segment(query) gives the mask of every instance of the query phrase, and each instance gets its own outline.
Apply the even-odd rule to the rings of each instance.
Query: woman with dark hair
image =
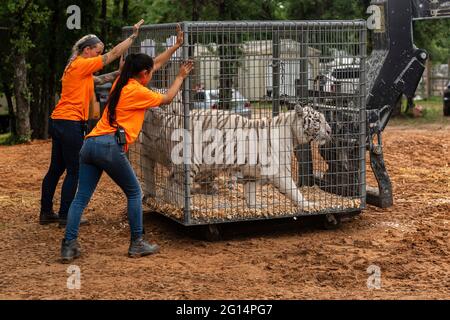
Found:
[[[63,262],[69,262],[80,255],[80,248],[77,241],[79,224],[82,214],[92,195],[104,170],[123,191],[127,198],[128,217],[130,228],[131,240],[128,252],[129,257],[138,257],[152,254],[158,250],[158,245],[150,244],[143,239],[142,196],[141,187],[126,155],[127,147],[134,142],[141,130],[146,109],[170,103],[176,95],[185,79],[193,68],[193,61],[184,62],[181,66],[179,73],[165,95],[151,91],[146,87],[152,76],[156,64],[151,57],[145,54],[129,54],[126,59],[120,75],[113,87],[107,102],[107,106],[100,120],[90,134],[86,138],[80,153],[80,173],[78,190],[69,210],[65,236],[62,242],[61,255]],[[170,52],[166,51],[165,59],[158,59],[158,67],[169,58]]]
[[[52,145],[51,162],[47,173],[43,180],[42,186],[41,205],[39,224],[47,224],[59,221],[61,227],[66,224],[68,210],[77,189],[79,164],[79,154],[86,132],[89,113],[89,107],[94,97],[94,81],[100,83],[105,79],[93,77],[93,74],[123,55],[138,35],[139,29],[144,21],[140,20],[134,27],[132,35],[119,44],[106,54],[102,54],[104,46],[100,39],[94,35],[87,35],[77,41],[72,49],[72,54],[69,59],[62,78],[62,88],[61,97],[52,114],[49,125],[49,132],[52,138]],[[53,212],[53,199],[57,184],[65,170],[66,176],[62,185],[60,210],[58,215]],[[106,75],[106,79],[118,75],[116,73]]]

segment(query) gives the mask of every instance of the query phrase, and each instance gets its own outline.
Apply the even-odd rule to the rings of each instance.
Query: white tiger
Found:
[[[191,110],[189,120],[191,136],[193,136],[194,123],[201,121],[203,131],[213,128],[218,129],[233,129],[234,138],[239,140],[239,135],[245,134],[252,128],[258,137],[262,136],[262,129],[279,132],[279,137],[268,141],[268,154],[277,154],[277,171],[266,173],[258,156],[257,163],[249,163],[249,143],[245,149],[245,162],[239,164],[237,160],[238,153],[234,151],[234,159],[223,164],[197,164],[192,160],[190,166],[190,181],[204,181],[208,179],[212,182],[217,172],[239,173],[243,178],[246,202],[249,207],[256,207],[256,183],[262,181],[271,183],[282,193],[299,206],[306,209],[313,204],[304,200],[292,177],[291,168],[291,159],[296,145],[309,143],[313,140],[322,145],[331,139],[331,129],[323,114],[308,106],[304,107],[297,105],[294,110],[282,113],[273,118],[249,119],[236,114],[221,110]],[[172,149],[178,142],[171,141],[171,137],[174,130],[184,128],[183,124],[184,118],[179,106],[168,107],[151,109],[147,112],[142,132],[142,142],[144,147],[141,151],[141,159],[144,170],[144,190],[151,196],[155,196],[155,163],[159,163],[173,168],[167,185],[170,189],[167,197],[179,207],[184,207],[185,203],[184,190],[184,165],[174,165],[171,158]]]

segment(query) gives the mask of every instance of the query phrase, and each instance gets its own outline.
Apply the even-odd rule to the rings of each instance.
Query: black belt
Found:
[[[59,119],[54,119],[50,118],[51,121],[65,122],[77,124],[77,123],[80,124],[88,124],[88,121],[80,120],[75,120]]]

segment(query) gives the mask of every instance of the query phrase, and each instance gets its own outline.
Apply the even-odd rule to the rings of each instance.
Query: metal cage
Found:
[[[146,203],[156,210],[185,225],[210,224],[237,221],[313,215],[358,212],[365,207],[365,154],[366,132],[365,106],[366,94],[366,23],[357,21],[204,22],[180,22],[185,35],[184,44],[161,69],[155,71],[149,88],[163,93],[175,79],[181,62],[190,59],[194,61],[195,69],[185,81],[180,92],[170,105],[148,109],[139,140],[130,149],[129,157],[142,183]],[[143,52],[155,57],[176,42],[176,24],[144,25],[130,53]],[[131,33],[131,26],[123,29],[124,37]]]

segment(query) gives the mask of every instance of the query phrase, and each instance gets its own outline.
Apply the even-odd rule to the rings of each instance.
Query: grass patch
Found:
[[[9,113],[8,107],[3,105],[0,105],[0,116],[4,115],[8,115]]]
[[[9,143],[11,139],[11,133],[7,133],[3,134],[0,134],[0,145],[8,145],[11,143]]]
[[[6,133],[4,134],[0,134],[0,145],[14,145],[19,144],[26,143],[30,142],[30,137],[28,136],[21,136],[13,135],[10,133]]]
[[[430,99],[418,100],[414,102],[416,106],[421,106],[424,108],[422,117],[415,118],[411,115],[404,114],[404,110],[406,109],[406,102],[405,100],[402,109],[402,114],[390,120],[390,125],[412,125],[431,124],[446,125],[450,125],[450,117],[444,117],[443,112],[443,101],[442,97],[437,96],[428,98]]]

